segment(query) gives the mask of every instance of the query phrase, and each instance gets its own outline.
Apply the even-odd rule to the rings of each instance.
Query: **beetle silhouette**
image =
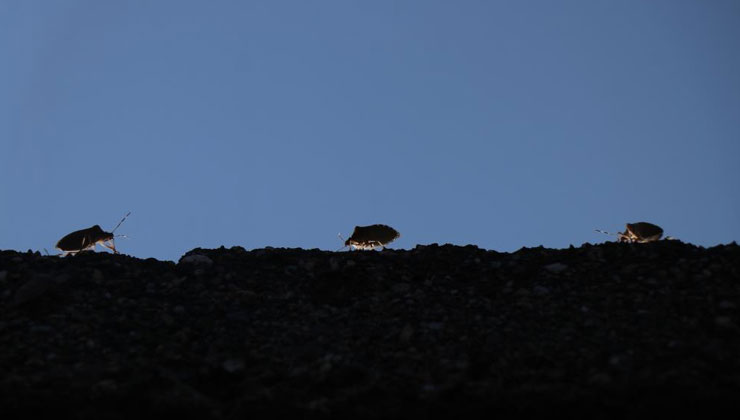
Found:
[[[82,251],[93,249],[98,244],[112,250],[116,254],[120,253],[115,249],[114,237],[114,232],[130,214],[129,211],[111,232],[105,232],[99,225],[95,225],[89,228],[78,230],[66,235],[57,242],[56,248],[63,252],[63,256],[70,255],[74,255]]]
[[[378,247],[383,247],[394,240],[400,237],[400,233],[393,228],[389,226],[381,224],[375,224],[367,226],[355,226],[353,233],[345,242],[343,247],[350,247],[350,249],[354,249],[369,250]]]
[[[595,230],[598,232],[617,236],[618,242],[639,243],[645,243],[659,240],[663,234],[663,229],[660,227],[654,224],[646,222],[638,222],[634,223],[627,223],[626,226],[625,231],[614,234],[600,230]]]

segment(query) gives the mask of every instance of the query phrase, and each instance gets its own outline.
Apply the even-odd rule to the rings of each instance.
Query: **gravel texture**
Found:
[[[470,247],[428,245],[409,250],[337,252],[295,249],[193,249],[177,263],[94,252],[63,258],[0,250],[0,417],[67,416],[83,419],[162,418],[266,418],[282,414],[300,418],[445,418],[567,414],[597,418],[620,418],[654,414],[717,414],[726,409],[740,411],[740,247],[734,243],[705,249],[675,240],[643,244],[606,243],[567,249],[525,248],[511,254]]]

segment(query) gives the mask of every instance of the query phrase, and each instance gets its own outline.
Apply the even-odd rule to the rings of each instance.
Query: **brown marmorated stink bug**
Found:
[[[343,247],[350,247],[350,249],[370,250],[379,247],[383,247],[387,244],[400,237],[400,233],[393,228],[389,226],[381,224],[376,224],[368,226],[355,226],[353,233],[345,242]],[[343,239],[340,233],[339,237]]]
[[[111,232],[105,232],[99,225],[95,225],[89,228],[76,231],[68,234],[57,242],[56,248],[63,252],[62,257],[70,254],[74,255],[85,250],[95,249],[96,243],[110,249],[116,254],[120,253],[115,248],[114,237],[126,237],[123,235],[114,235],[115,231],[132,212],[128,212],[118,224]]]
[[[639,243],[645,243],[659,240],[663,234],[663,229],[660,227],[654,224],[646,222],[638,222],[634,223],[627,223],[624,232],[619,232],[615,234],[600,230],[595,230],[598,232],[617,236],[618,242]],[[669,236],[664,239],[674,239]]]

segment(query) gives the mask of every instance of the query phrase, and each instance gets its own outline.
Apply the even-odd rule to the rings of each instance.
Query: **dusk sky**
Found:
[[[130,237],[115,242],[122,254],[176,260],[189,249],[239,245],[249,250],[268,246],[337,249],[355,225],[389,224],[403,235],[388,247],[409,249],[418,244],[471,244],[505,253],[538,245],[555,248],[614,240],[593,230],[621,231],[627,222],[649,221],[663,227],[667,235],[704,247],[740,240],[740,1],[651,1],[192,1],[4,0],[0,2],[0,249],[50,251],[66,233],[97,224],[110,231],[128,210],[132,214],[117,232]]]

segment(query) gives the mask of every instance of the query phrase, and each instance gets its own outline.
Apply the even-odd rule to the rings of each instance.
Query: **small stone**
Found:
[[[727,316],[719,316],[715,318],[715,324],[720,327],[725,328],[732,328],[734,327],[734,323],[733,323],[731,318]]]
[[[539,296],[544,296],[549,294],[550,290],[546,287],[539,285],[538,285],[534,287],[533,291],[534,295]]]
[[[322,397],[315,400],[309,401],[308,406],[309,410],[316,411],[327,411],[327,408],[328,400],[326,397]]]
[[[394,293],[403,293],[409,290],[410,289],[410,285],[406,283],[396,283],[398,284],[394,284],[391,288]]]
[[[169,326],[173,325],[175,321],[174,321],[173,317],[168,314],[163,314],[162,317],[162,321],[165,325]]]
[[[433,384],[429,383],[424,383],[426,384],[422,385],[421,391],[424,393],[429,393],[437,391],[438,387]]]
[[[724,300],[719,303],[719,308],[722,309],[732,309],[736,307],[736,305],[732,302],[725,300]]]
[[[544,269],[552,273],[557,274],[558,274],[568,269],[568,266],[562,263],[558,262],[544,266]]]
[[[612,379],[610,375],[606,373],[600,372],[592,375],[589,379],[589,383],[599,386],[604,386],[609,385],[612,381]]]
[[[429,322],[428,324],[427,322],[427,327],[432,330],[441,330],[443,327],[443,323],[441,322]]]
[[[399,335],[399,337],[400,341],[404,342],[408,342],[413,334],[414,331],[412,326],[410,324],[406,324],[401,331]]]
[[[244,369],[244,361],[240,359],[228,359],[223,362],[222,366],[224,370],[230,373],[235,373]]]
[[[314,259],[311,259],[307,260],[299,260],[299,266],[308,271],[313,271],[316,265],[316,261]]]
[[[304,366],[300,366],[293,368],[290,373],[290,376],[294,377],[301,376],[307,373],[308,372],[308,368]]]
[[[105,379],[93,385],[93,392],[97,394],[110,394],[115,392],[119,389],[115,380],[109,379]]]
[[[36,277],[38,278],[33,278],[25,283],[16,291],[14,299],[16,305],[20,305],[33,300],[45,294],[51,286],[51,281],[48,279]]]
[[[330,361],[326,361],[322,363],[319,370],[321,374],[325,374],[329,372],[333,367],[332,363]]]
[[[30,332],[33,333],[47,333],[52,331],[52,327],[48,325],[39,324],[35,324],[30,327]]]
[[[205,265],[209,266],[213,264],[213,260],[208,257],[204,255],[197,254],[193,254],[180,259],[179,263],[182,264]]]

